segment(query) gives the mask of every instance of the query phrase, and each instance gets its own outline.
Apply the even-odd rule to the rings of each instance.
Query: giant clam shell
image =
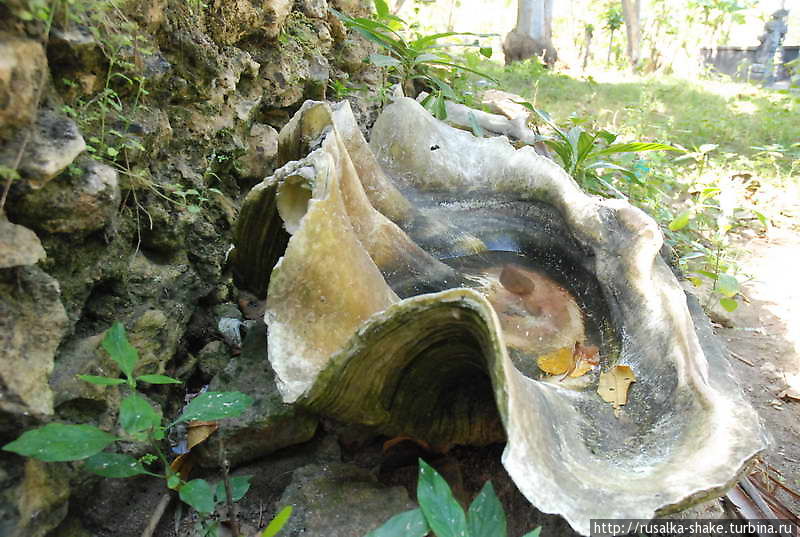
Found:
[[[248,193],[237,229],[233,263],[238,285],[267,298],[268,352],[283,399],[344,421],[371,425],[385,434],[413,436],[441,447],[507,441],[502,461],[521,492],[542,512],[562,514],[577,531],[587,535],[591,518],[651,518],[723,493],[764,445],[758,418],[742,396],[721,348],[696,304],[690,303],[659,253],[663,239],[655,221],[623,201],[589,197],[557,165],[526,147],[516,151],[504,138],[478,138],[437,121],[413,100],[402,98],[387,107],[376,122],[367,146],[347,105],[306,102],[280,134],[281,168]],[[536,356],[576,342],[600,347],[600,371],[625,364],[637,375],[625,406],[616,411],[597,394],[598,371],[563,381],[538,370]]]

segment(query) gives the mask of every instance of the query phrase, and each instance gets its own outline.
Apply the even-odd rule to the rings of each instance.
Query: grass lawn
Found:
[[[754,85],[719,79],[703,79],[689,80],[662,75],[640,76],[625,72],[601,72],[579,79],[563,74],[544,71],[535,64],[525,62],[506,68],[492,62],[483,62],[479,68],[498,79],[500,88],[524,96],[538,108],[548,111],[558,123],[566,123],[570,116],[589,118],[599,127],[615,132],[631,140],[654,141],[677,144],[693,150],[704,144],[715,144],[719,146],[710,157],[712,161],[739,159],[742,166],[749,166],[760,175],[782,182],[800,173],[800,147],[791,148],[792,144],[800,143],[800,96],[763,89]],[[763,148],[771,146],[773,155],[765,155]]]

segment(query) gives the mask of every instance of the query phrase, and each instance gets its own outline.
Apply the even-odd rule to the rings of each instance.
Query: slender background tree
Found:
[[[503,45],[506,63],[525,59],[535,56],[543,58],[546,64],[553,65],[557,59],[557,53],[552,41],[552,24],[553,0],[518,0],[517,9],[517,19],[515,28],[507,35]]]

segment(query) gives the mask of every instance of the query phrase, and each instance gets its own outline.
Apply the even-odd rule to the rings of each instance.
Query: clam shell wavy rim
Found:
[[[478,138],[438,121],[413,100],[403,98],[386,107],[372,129],[369,146],[360,133],[347,103],[306,102],[280,133],[280,168],[247,195],[237,227],[232,261],[237,285],[267,298],[268,353],[283,398],[345,421],[370,425],[387,434],[410,435],[445,449],[455,444],[481,445],[506,440],[503,464],[521,492],[540,511],[562,515],[576,531],[588,535],[592,518],[646,518],[673,512],[724,493],[765,444],[758,418],[743,396],[721,347],[699,307],[688,299],[659,254],[663,239],[655,222],[625,202],[589,197],[556,165],[528,148],[514,149],[505,138]],[[572,387],[524,373],[509,349],[496,307],[448,261],[502,250],[509,255],[542,251],[569,276],[561,280],[591,322],[602,328],[594,333],[601,349],[601,370],[620,363],[631,367],[637,377],[618,415],[596,392],[596,382]]]

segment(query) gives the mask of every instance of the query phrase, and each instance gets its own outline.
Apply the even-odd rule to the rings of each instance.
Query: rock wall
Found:
[[[52,420],[96,423],[109,428],[115,423],[119,388],[92,385],[76,380],[75,374],[115,374],[115,366],[98,347],[105,331],[115,320],[122,321],[141,356],[142,372],[171,374],[186,381],[179,389],[156,388],[149,396],[169,413],[177,411],[185,393],[210,383],[238,350],[225,343],[216,328],[220,317],[236,315],[238,296],[225,263],[240,200],[251,186],[274,171],[278,130],[306,98],[325,99],[331,78],[369,85],[377,78],[361,60],[370,52],[366,42],[347,36],[344,27],[328,10],[328,0],[152,0],[49,2],[42,0],[7,0],[0,4],[0,193],[10,185],[0,213],[0,446],[14,439],[26,429]],[[0,535],[43,536],[61,523],[73,498],[97,483],[71,465],[38,463],[0,450]],[[294,414],[277,404],[280,419],[253,412],[252,423],[236,423],[237,430],[257,431]],[[295,437],[285,434],[273,449],[308,439],[315,431],[315,421],[303,416]],[[362,0],[331,0],[333,7],[353,15],[366,15],[371,4]],[[356,110],[369,111],[358,101]]]

